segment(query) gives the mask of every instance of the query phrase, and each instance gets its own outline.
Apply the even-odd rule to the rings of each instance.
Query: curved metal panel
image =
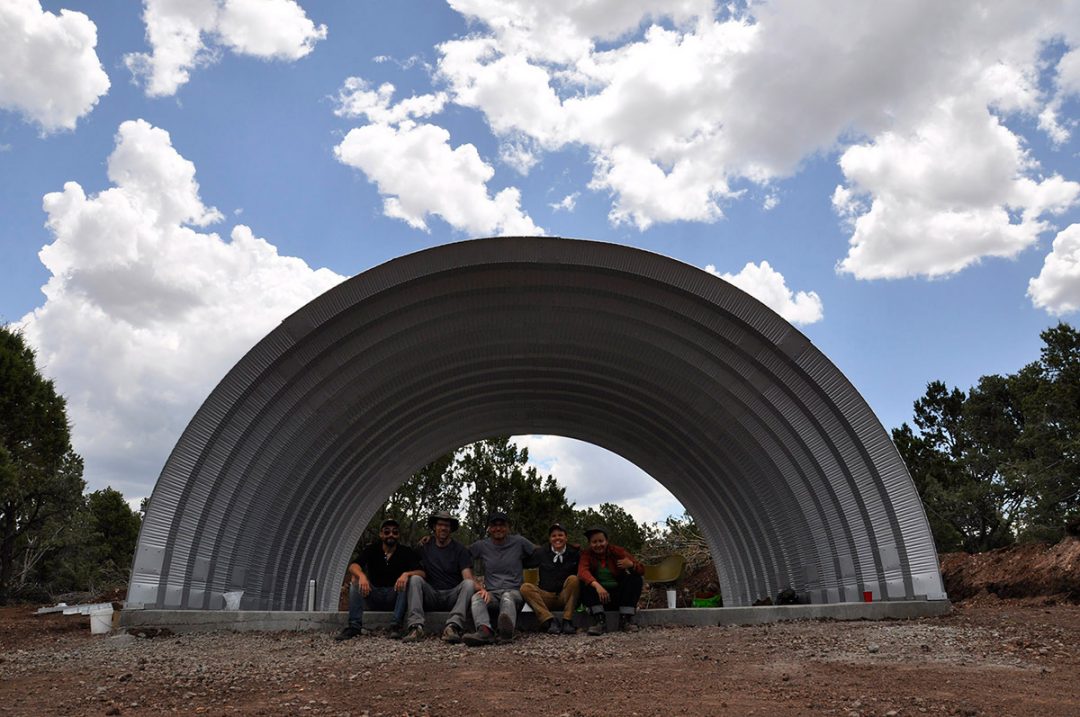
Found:
[[[755,299],[715,276],[668,258],[623,246],[564,238],[489,238],[436,247],[389,262],[346,281],[293,314],[251,350],[217,386],[192,420],[168,459],[148,505],[129,589],[129,601],[162,608],[219,609],[225,591],[244,590],[243,608],[301,609],[308,579],[336,587],[361,529],[383,500],[412,472],[439,455],[492,434],[552,433],[587,440],[626,457],[666,486],[698,519],[715,557],[727,605],[743,605],[791,586],[820,603],[859,600],[864,589],[888,600],[945,598],[928,523],[910,477],[882,426],[850,383],[800,332]],[[322,589],[320,609],[335,609],[338,593]]]

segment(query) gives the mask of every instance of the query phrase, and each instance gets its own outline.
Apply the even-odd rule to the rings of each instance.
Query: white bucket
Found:
[[[89,613],[91,633],[96,635],[110,633],[112,629],[112,620],[114,611],[112,607],[95,609]]]
[[[238,611],[240,608],[240,604],[244,591],[235,591],[231,592],[226,592],[222,594],[225,602],[225,610],[234,611]]]
[[[667,606],[670,610],[676,608],[676,590],[672,589],[668,589],[666,592]]]

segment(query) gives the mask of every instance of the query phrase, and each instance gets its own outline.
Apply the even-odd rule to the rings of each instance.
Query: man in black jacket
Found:
[[[391,637],[400,638],[406,606],[406,589],[410,576],[425,576],[416,552],[409,547],[399,544],[400,529],[396,520],[388,519],[382,522],[380,529],[380,541],[364,548],[348,568],[350,584],[348,625],[336,636],[334,640],[347,640],[363,634],[362,625],[364,609],[383,610],[392,610]]]
[[[535,548],[532,563],[539,568],[539,585],[526,583],[521,587],[521,594],[536,614],[540,624],[540,630],[552,634],[575,634],[572,618],[579,599],[579,580],[577,575],[580,552],[578,548],[567,544],[567,532],[562,524],[556,523],[549,527],[549,545]],[[551,609],[562,609],[561,618],[552,615]]]

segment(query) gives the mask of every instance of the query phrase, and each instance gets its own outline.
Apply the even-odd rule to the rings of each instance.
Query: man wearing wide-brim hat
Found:
[[[432,533],[432,538],[421,545],[419,552],[425,575],[410,578],[408,585],[407,631],[403,641],[411,642],[420,640],[424,634],[425,610],[449,610],[450,614],[441,634],[442,639],[449,643],[461,642],[470,602],[475,590],[471,566],[472,558],[467,548],[450,536],[459,528],[459,520],[446,511],[437,511],[428,518],[427,524]]]
[[[591,526],[584,531],[588,546],[581,553],[578,570],[582,603],[589,610],[593,623],[587,631],[589,635],[601,635],[607,630],[605,608],[617,608],[619,612],[619,628],[624,631],[637,631],[634,617],[643,586],[644,565],[623,548],[608,542],[607,530],[602,526]]]

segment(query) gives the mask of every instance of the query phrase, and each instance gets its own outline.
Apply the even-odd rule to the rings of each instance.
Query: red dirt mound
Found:
[[[956,602],[991,593],[1001,598],[1023,598],[1047,596],[1062,596],[1069,601],[1080,602],[1080,539],[1068,537],[1055,545],[1038,543],[1018,545],[978,554],[948,553],[940,555],[940,564],[946,591],[952,601]]]

